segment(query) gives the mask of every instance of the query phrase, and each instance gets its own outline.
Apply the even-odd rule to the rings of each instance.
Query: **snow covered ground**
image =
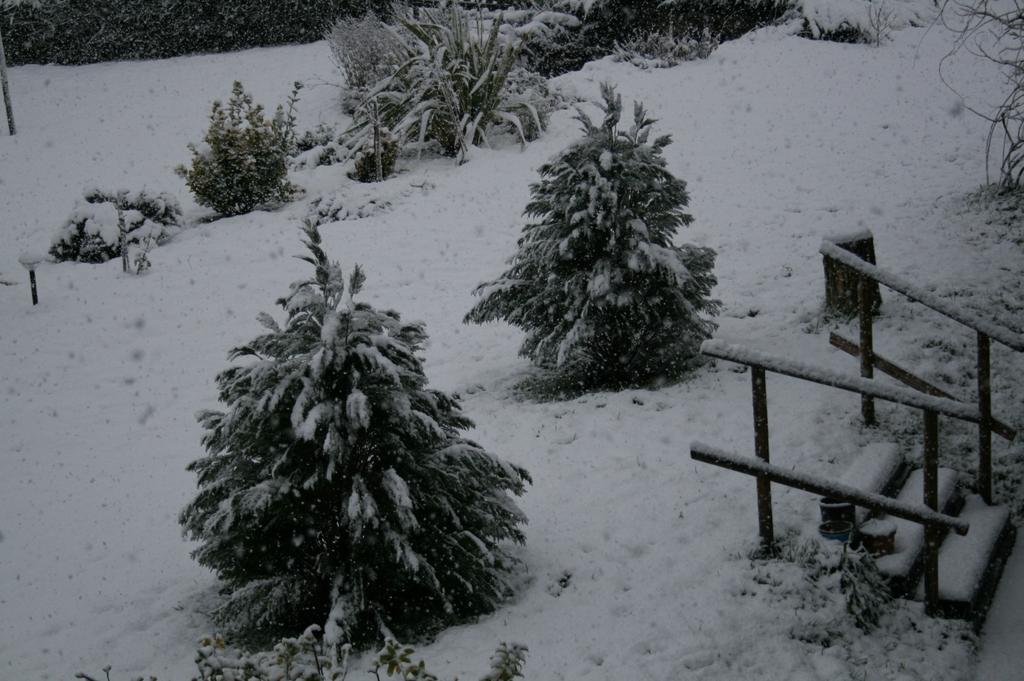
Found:
[[[119,263],[45,265],[39,272],[41,304],[33,309],[18,253],[44,249],[85,185],[176,192],[193,218],[202,216],[173,170],[205,130],[210,101],[226,97],[235,78],[271,109],[298,79],[305,81],[299,127],[338,121],[336,78],[324,43],[154,62],[18,67],[10,73],[20,134],[0,139],[0,282],[0,340],[0,680],[64,679],[111,664],[117,679],[155,673],[162,681],[190,678],[195,640],[212,628],[204,614],[216,598],[216,578],[191,560],[175,517],[196,488],[184,465],[202,453],[194,412],[215,405],[214,375],[226,366],[225,352],[259,332],[254,319],[304,273],[297,227],[309,201],[323,194],[355,192],[339,166],[295,173],[307,196],[283,209],[198,224],[150,254],[154,269],[140,278],[121,273]],[[829,645],[799,634],[818,616],[761,584],[746,554],[757,542],[752,480],[689,461],[688,442],[697,439],[743,453],[753,447],[748,377],[719,362],[678,385],[548,403],[518,402],[510,390],[529,368],[516,354],[521,335],[505,326],[463,327],[475,284],[499,274],[518,237],[523,207],[538,166],[578,135],[570,112],[559,112],[544,138],[528,146],[476,151],[464,167],[445,160],[406,161],[407,171],[377,188],[392,207],[371,217],[323,226],[326,247],[347,268],[361,262],[369,276],[364,298],[426,322],[432,341],[425,360],[434,386],[461,393],[481,444],[530,470],[536,482],[521,503],[531,520],[522,556],[529,568],[516,601],[480,622],[451,629],[419,651],[438,675],[475,678],[498,640],[516,640],[530,647],[526,676],[537,680],[688,679],[974,679],[978,670],[974,639],[963,625],[925,619],[917,604],[903,604],[882,631],[869,637],[841,631]],[[965,200],[984,179],[984,123],[969,115],[938,78],[938,63],[951,44],[948,34],[934,28],[903,30],[881,49],[804,41],[773,29],[723,45],[708,60],[654,72],[601,60],[556,81],[566,91],[594,101],[602,80],[618,82],[625,99],[641,98],[676,142],[666,151],[670,168],[689,183],[694,224],[679,238],[711,246],[719,252],[720,338],[853,371],[854,361],[830,349],[818,313],[824,291],[818,244],[824,234],[872,228],[881,263],[1018,329],[1024,304],[1024,236],[1018,214]],[[860,428],[855,396],[772,377],[768,392],[774,462],[822,473],[841,473],[870,440],[898,439],[912,456],[918,416],[881,406],[882,434]],[[970,333],[889,295],[877,340],[880,350],[967,394]],[[1013,611],[995,618],[980,647],[988,670],[1021,668]],[[997,347],[996,406],[1005,419],[1022,426],[1019,358]],[[979,99],[998,98],[1000,79],[987,64],[961,56],[946,74]],[[777,525],[806,530],[817,507],[809,494],[775,488]],[[946,428],[952,456],[971,443],[968,431]],[[1022,453],[995,442],[999,462]],[[1004,593],[1021,604],[1019,587]]]

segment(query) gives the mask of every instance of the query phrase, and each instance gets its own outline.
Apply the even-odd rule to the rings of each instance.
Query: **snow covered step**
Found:
[[[967,498],[959,517],[971,523],[967,536],[948,535],[940,548],[939,557],[939,584],[940,610],[944,616],[966,619],[974,619],[977,625],[981,624],[997,585],[1005,562],[1010,553],[1015,535],[1007,506],[987,506],[980,496],[972,495]],[[923,585],[918,585],[917,598],[923,599]]]
[[[890,577],[894,593],[898,595],[909,593],[920,576],[922,565],[922,551],[924,544],[924,526],[914,522],[893,517],[888,517],[897,527],[895,539],[896,547],[893,554],[878,558],[877,565],[882,572]],[[959,502],[958,491],[959,473],[950,469],[940,468],[938,473],[938,510],[948,513]],[[917,468],[909,476],[897,498],[901,501],[914,504],[923,504],[923,470]]]
[[[868,492],[892,495],[896,490],[892,488],[903,475],[904,462],[897,445],[890,442],[868,444],[863,448],[860,454],[839,480],[843,484]],[[864,522],[870,513],[868,508],[856,507],[856,519],[858,525]]]

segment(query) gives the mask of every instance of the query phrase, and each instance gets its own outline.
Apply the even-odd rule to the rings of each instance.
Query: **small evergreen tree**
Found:
[[[581,110],[577,117],[586,136],[540,169],[541,181],[531,186],[532,198],[524,214],[537,220],[525,226],[510,268],[498,280],[480,285],[475,291],[482,298],[466,317],[468,323],[503,319],[527,332],[520,353],[579,387],[620,387],[658,377],[672,377],[684,370],[716,326],[709,318],[721,305],[708,296],[717,282],[712,272],[716,253],[711,248],[671,244],[677,228],[693,221],[682,209],[689,203],[685,183],[668,172],[661,152],[671,141],[667,135],[648,142],[652,123],[641,104],[635,104],[633,128],[624,132],[618,129],[623,104],[611,85],[602,85],[604,120],[598,127]]]
[[[267,202],[287,201],[297,190],[287,179],[288,154],[294,141],[294,109],[298,87],[293,91],[288,114],[279,106],[273,119],[265,119],[263,106],[255,104],[240,82],[233,83],[232,95],[226,108],[220,101],[213,102],[208,131],[201,146],[188,145],[193,154],[192,167],[179,166],[175,171],[184,178],[199,204],[210,207],[225,216],[244,214]]]
[[[491,611],[510,592],[506,574],[516,561],[501,544],[506,540],[522,543],[525,518],[509,496],[523,493],[528,472],[501,460],[459,434],[472,425],[452,396],[427,388],[419,353],[427,336],[421,323],[402,323],[398,314],[353,301],[365,278],[358,266],[351,275],[347,295],[340,267],[328,260],[315,227],[306,225],[307,262],[315,267],[314,279],[293,283],[290,294],[278,302],[288,315],[283,329],[266,313],[259,319],[269,332],[232,351],[231,357],[252,360],[219,373],[217,385],[226,410],[200,412],[208,454],[188,467],[198,474],[199,493],[180,516],[186,535],[202,543],[192,555],[223,577],[229,597],[216,613],[221,623],[237,633],[267,636],[300,630],[311,621],[325,621],[327,642],[363,645],[393,634],[411,637],[468,616]]]

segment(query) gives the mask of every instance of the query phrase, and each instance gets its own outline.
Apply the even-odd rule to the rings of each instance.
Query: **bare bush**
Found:
[[[987,161],[991,162],[993,155],[1000,156],[999,185],[1006,188],[1020,188],[1024,179],[1024,0],[945,0],[942,6],[942,18],[947,27],[958,32],[959,36],[954,47],[943,61],[964,50],[987,59],[1005,74],[1007,91],[1005,98],[991,111],[965,101],[965,108],[991,123],[987,144]],[[956,87],[947,80],[944,74],[944,81],[955,93],[960,94]]]
[[[866,41],[871,45],[879,46],[890,39],[896,19],[895,10],[891,8],[885,0],[872,0],[868,3],[867,12],[867,25],[864,32]]]
[[[393,30],[372,12],[359,17],[342,17],[327,31],[325,38],[330,48],[333,60],[340,70],[344,80],[342,102],[346,113],[351,113],[371,88],[394,73],[401,62],[399,41]]]

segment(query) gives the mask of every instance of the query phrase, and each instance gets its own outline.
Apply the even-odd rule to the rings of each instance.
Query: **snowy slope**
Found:
[[[16,256],[24,249],[42,250],[86,184],[176,192],[196,217],[201,214],[172,170],[204,131],[209,104],[239,78],[268,108],[283,100],[295,78],[310,82],[300,107],[302,127],[337,119],[327,47],[313,45],[152,62],[12,69],[19,136],[0,138],[0,278],[0,294],[0,680],[62,679],[112,663],[117,679],[150,672],[165,680],[190,678],[193,642],[210,628],[203,614],[216,597],[216,579],[190,560],[175,517],[195,488],[184,465],[201,453],[194,411],[215,404],[213,381],[228,348],[258,333],[254,319],[304,273],[296,227],[309,199],[347,189],[342,168],[324,168],[295,174],[308,196],[290,207],[199,225],[151,253],[154,269],[140,279],[121,274],[119,265],[47,265],[39,272],[41,304],[33,309]],[[505,326],[461,326],[475,283],[496,276],[513,250],[535,168],[577,135],[570,113],[561,112],[544,138],[525,149],[478,150],[462,168],[440,159],[415,162],[380,189],[394,205],[385,213],[323,227],[327,249],[346,266],[363,263],[369,276],[365,298],[425,321],[432,337],[426,369],[436,387],[461,392],[477,441],[530,470],[536,482],[521,504],[530,518],[523,589],[514,603],[478,623],[449,630],[421,650],[436,674],[474,678],[497,640],[519,640],[531,648],[526,670],[531,679],[857,679],[868,660],[881,679],[970,679],[975,665],[970,636],[958,625],[927,621],[912,604],[900,612],[923,629],[894,643],[880,635],[828,648],[793,636],[805,616],[760,596],[745,554],[755,543],[753,481],[689,461],[687,446],[695,438],[743,453],[752,447],[748,377],[721,363],[676,386],[541,404],[515,401],[509,389],[528,367],[515,353],[521,336]],[[966,303],[1005,315],[1022,296],[1021,253],[996,226],[985,230],[961,198],[983,179],[985,125],[963,112],[936,74],[950,39],[940,30],[910,30],[882,48],[807,42],[771,30],[724,45],[706,61],[648,73],[605,60],[558,79],[563,88],[594,100],[601,80],[618,81],[625,98],[641,98],[676,142],[666,150],[671,169],[689,182],[695,223],[681,238],[717,248],[722,338],[852,371],[852,360],[830,350],[816,316],[822,295],[820,237],[867,226],[875,232],[880,263],[937,285],[939,293],[974,290]],[[858,428],[856,397],[771,377],[769,395],[774,461],[814,471],[841,473],[872,434]],[[881,345],[938,337],[957,347],[966,333],[889,297]],[[817,503],[806,494],[775,488],[778,525],[805,527]],[[985,65],[963,59],[951,71],[981,96],[998,95],[999,79]],[[879,414],[901,436],[914,429],[917,416],[883,406]],[[932,367],[940,378],[967,385],[962,363]],[[1020,404],[1012,386],[996,380],[997,405]]]

